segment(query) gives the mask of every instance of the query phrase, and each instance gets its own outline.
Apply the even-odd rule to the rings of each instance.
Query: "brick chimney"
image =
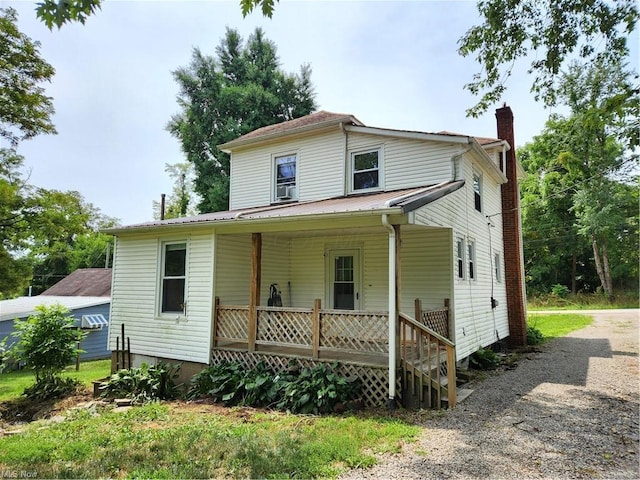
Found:
[[[511,148],[505,154],[501,167],[509,181],[501,187],[505,275],[505,281],[507,297],[507,309],[510,335],[509,342],[512,346],[524,346],[527,342],[527,333],[523,259],[519,191],[517,175],[513,114],[510,108],[506,105],[496,110],[497,128],[497,135],[499,139],[506,140]]]

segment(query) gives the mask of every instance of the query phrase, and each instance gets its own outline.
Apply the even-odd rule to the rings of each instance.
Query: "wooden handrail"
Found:
[[[417,342],[418,350],[418,354],[420,358],[425,358],[425,353],[423,349],[423,341],[418,337],[424,337],[429,341],[426,342],[426,357],[428,360],[431,356],[431,344],[435,341],[437,344],[436,348],[439,350],[441,345],[446,351],[447,388],[448,402],[450,408],[455,407],[457,400],[456,387],[455,344],[419,322],[403,313],[399,313],[398,317],[401,327],[401,336],[403,340],[403,344],[401,352],[402,356],[401,362],[405,373],[404,378],[408,373],[415,377],[418,372],[419,376],[419,398],[422,402],[424,384],[423,386],[422,377],[425,373],[421,369],[410,363],[406,357],[406,344],[407,326],[410,330],[410,342]],[[436,394],[437,408],[439,408],[440,396],[440,378],[439,373],[435,380],[437,388]],[[439,372],[439,367],[441,360],[438,352],[436,352],[436,356],[438,363],[435,370]],[[429,371],[430,382],[428,382],[428,391],[431,392],[431,372]],[[428,369],[431,370],[431,366],[428,362]]]
[[[442,336],[433,330],[410,317],[400,312],[399,316],[408,323],[435,338],[442,343],[449,347],[455,348],[455,344],[448,339]]]

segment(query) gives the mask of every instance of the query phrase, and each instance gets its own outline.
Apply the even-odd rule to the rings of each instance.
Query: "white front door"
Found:
[[[328,280],[329,280],[328,290],[329,294],[329,308],[335,309],[356,310],[361,310],[360,276],[361,278],[360,265],[360,249],[329,250]]]

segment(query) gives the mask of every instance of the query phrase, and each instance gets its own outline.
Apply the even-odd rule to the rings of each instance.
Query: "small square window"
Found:
[[[186,243],[172,243],[163,245],[163,259],[161,295],[161,313],[183,313],[185,309],[186,262]]]
[[[371,151],[352,154],[352,190],[356,191],[374,189],[380,188],[380,150]]]

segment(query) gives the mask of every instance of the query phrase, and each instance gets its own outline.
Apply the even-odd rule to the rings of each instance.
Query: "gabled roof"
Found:
[[[18,318],[25,318],[33,314],[37,313],[35,307],[41,305],[49,305],[60,304],[71,311],[78,309],[107,304],[111,301],[109,297],[73,296],[41,296],[24,297],[20,297],[13,299],[0,301],[0,321],[12,320]]]
[[[363,214],[378,215],[385,213],[404,214],[419,208],[461,188],[465,182],[461,180],[433,185],[386,192],[344,196],[315,201],[289,203],[202,214],[191,217],[177,218],[150,222],[105,230],[106,233],[114,234],[155,229],[159,227],[194,225],[218,225],[242,221],[276,221],[282,219],[301,218],[305,217],[325,218],[329,219],[336,216]]]
[[[111,288],[112,270],[108,268],[88,268],[77,270],[61,280],[41,294],[43,296],[84,296],[107,297],[111,296]]]
[[[224,144],[218,146],[222,151],[229,151],[237,147],[281,136],[304,132],[308,130],[342,124],[363,125],[357,118],[350,114],[328,112],[326,111],[319,111],[296,119],[263,127],[255,130]]]

